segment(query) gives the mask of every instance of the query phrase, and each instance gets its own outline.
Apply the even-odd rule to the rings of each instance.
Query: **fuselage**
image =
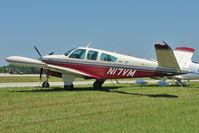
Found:
[[[170,70],[166,68],[159,67],[157,62],[155,61],[148,60],[134,57],[130,56],[102,50],[84,47],[79,47],[77,48],[72,50],[63,55],[51,55],[43,56],[41,60],[41,61],[45,63],[63,67],[70,68],[74,69],[89,75],[92,77],[100,79],[111,79],[122,78],[143,77],[164,76],[169,76],[174,75],[177,73],[174,71]]]
[[[176,77],[180,79],[189,80],[195,79],[199,79],[199,64],[197,63],[191,62],[189,66],[189,73],[181,75],[175,76]]]

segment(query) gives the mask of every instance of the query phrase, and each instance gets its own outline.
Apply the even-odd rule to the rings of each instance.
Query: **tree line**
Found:
[[[40,69],[39,68],[31,67],[25,67],[17,66],[9,64],[10,65],[0,67],[0,73],[4,73],[19,74],[39,74],[40,73]]]

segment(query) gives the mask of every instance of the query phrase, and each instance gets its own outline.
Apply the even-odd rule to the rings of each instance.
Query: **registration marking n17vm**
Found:
[[[116,75],[120,76],[121,75],[122,76],[133,77],[136,71],[136,70],[129,69],[117,68],[111,68],[113,67],[109,68],[109,69],[106,74],[109,75]]]

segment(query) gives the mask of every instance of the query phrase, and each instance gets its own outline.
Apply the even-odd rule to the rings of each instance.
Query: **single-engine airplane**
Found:
[[[96,49],[88,47],[81,47],[75,48],[70,50],[64,54],[60,55],[54,55],[51,53],[48,55],[42,56],[36,47],[35,48],[40,56],[39,60],[18,56],[11,56],[6,58],[7,62],[14,65],[26,66],[37,67],[41,68],[40,71],[40,78],[41,78],[43,71],[45,72],[47,79],[43,82],[42,87],[49,87],[48,79],[49,76],[53,76],[62,78],[64,82],[64,88],[74,88],[73,82],[76,77],[82,77],[86,79],[93,78],[97,80],[93,84],[93,88],[101,88],[105,80],[108,79],[128,78],[145,77],[171,76],[184,74],[188,73],[189,64],[192,60],[186,56],[179,63],[177,60],[175,55],[170,47],[163,40],[164,44],[155,44],[156,55],[157,57],[157,61],[153,61],[134,57],[113,52],[110,52],[103,50]],[[192,51],[194,49],[188,48],[180,48],[184,50]]]

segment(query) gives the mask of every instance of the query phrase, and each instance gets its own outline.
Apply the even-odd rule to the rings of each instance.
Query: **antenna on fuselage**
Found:
[[[86,48],[88,48],[92,43],[92,41],[91,41],[87,44]]]

